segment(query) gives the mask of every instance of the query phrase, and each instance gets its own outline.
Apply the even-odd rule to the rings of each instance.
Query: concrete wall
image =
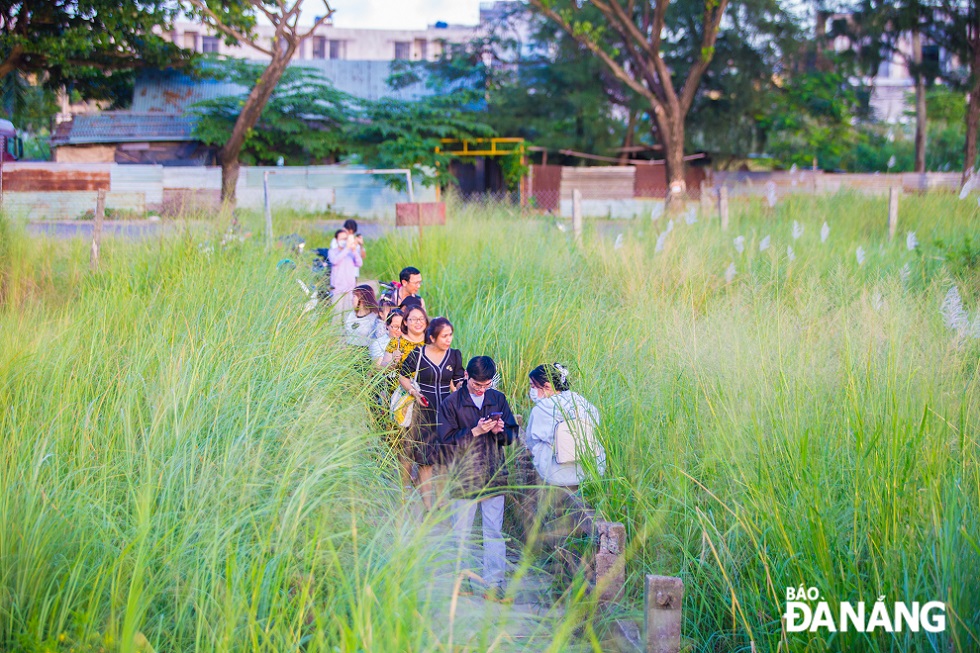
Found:
[[[396,191],[387,184],[394,177],[351,173],[359,168],[343,166],[312,166],[308,167],[242,167],[237,186],[237,205],[242,208],[262,210],[264,203],[263,178],[265,170],[270,172],[270,202],[274,209],[292,209],[303,212],[333,212],[370,219],[395,220],[395,202],[408,202],[408,190]],[[107,209],[141,215],[145,213],[173,214],[182,211],[214,211],[219,204],[221,175],[218,167],[167,167],[156,165],[13,163],[4,165],[5,176],[20,171],[55,172],[57,179],[88,178],[95,174],[108,174]],[[15,191],[3,191],[4,211],[11,215],[32,220],[77,218],[95,207],[96,190],[66,190],[71,185],[66,181],[64,191],[48,185],[33,187],[20,184]],[[415,201],[435,201],[435,190],[421,187],[420,179],[414,178]]]

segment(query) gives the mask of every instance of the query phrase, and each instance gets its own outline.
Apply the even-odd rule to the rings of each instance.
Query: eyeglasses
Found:
[[[425,318],[421,317],[411,317],[413,318],[408,318],[406,321],[410,323],[425,323]]]
[[[475,390],[485,390],[489,389],[492,385],[492,380],[490,381],[479,383],[481,382],[476,382],[471,379],[468,382],[471,388]]]

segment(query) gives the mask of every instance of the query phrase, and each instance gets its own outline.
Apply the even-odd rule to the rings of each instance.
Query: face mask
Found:
[[[531,401],[536,403],[539,399],[538,390],[535,388],[531,388],[529,391],[529,397]]]
[[[338,246],[341,250],[342,249],[347,247],[347,239],[342,239],[337,241]]]

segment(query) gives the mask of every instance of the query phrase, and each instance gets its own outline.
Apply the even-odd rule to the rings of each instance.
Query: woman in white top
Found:
[[[369,346],[369,351],[371,358],[380,368],[387,348],[392,339],[396,339],[402,336],[402,327],[404,316],[401,310],[394,309],[389,311],[384,321],[380,323]]]
[[[347,344],[362,347],[369,347],[374,336],[379,320],[377,303],[373,289],[367,285],[355,286],[352,292],[353,300],[353,309],[345,316],[344,329]]]
[[[595,468],[601,476],[605,470],[605,451],[598,441],[590,442],[591,446],[577,446],[577,460],[561,463],[557,462],[555,452],[555,434],[561,421],[573,419],[589,422],[592,429],[598,427],[600,419],[597,409],[582,396],[570,390],[567,368],[557,363],[538,366],[529,373],[530,389],[529,395],[534,404],[531,410],[525,434],[525,443],[532,455],[534,467],[547,485],[575,488],[585,479],[585,470],[581,464],[583,457],[594,457]]]

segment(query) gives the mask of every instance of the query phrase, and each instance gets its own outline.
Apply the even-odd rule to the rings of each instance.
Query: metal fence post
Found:
[[[897,231],[898,221],[899,189],[892,185],[889,190],[889,204],[888,213],[889,235],[890,240],[894,239]]]
[[[728,230],[729,220],[728,192],[726,186],[721,186],[719,190],[719,211],[722,230]]]
[[[106,193],[104,189],[97,190],[97,201],[95,210],[93,232],[93,238],[91,247],[90,264],[90,268],[94,271],[99,266],[100,246],[105,211]]]

